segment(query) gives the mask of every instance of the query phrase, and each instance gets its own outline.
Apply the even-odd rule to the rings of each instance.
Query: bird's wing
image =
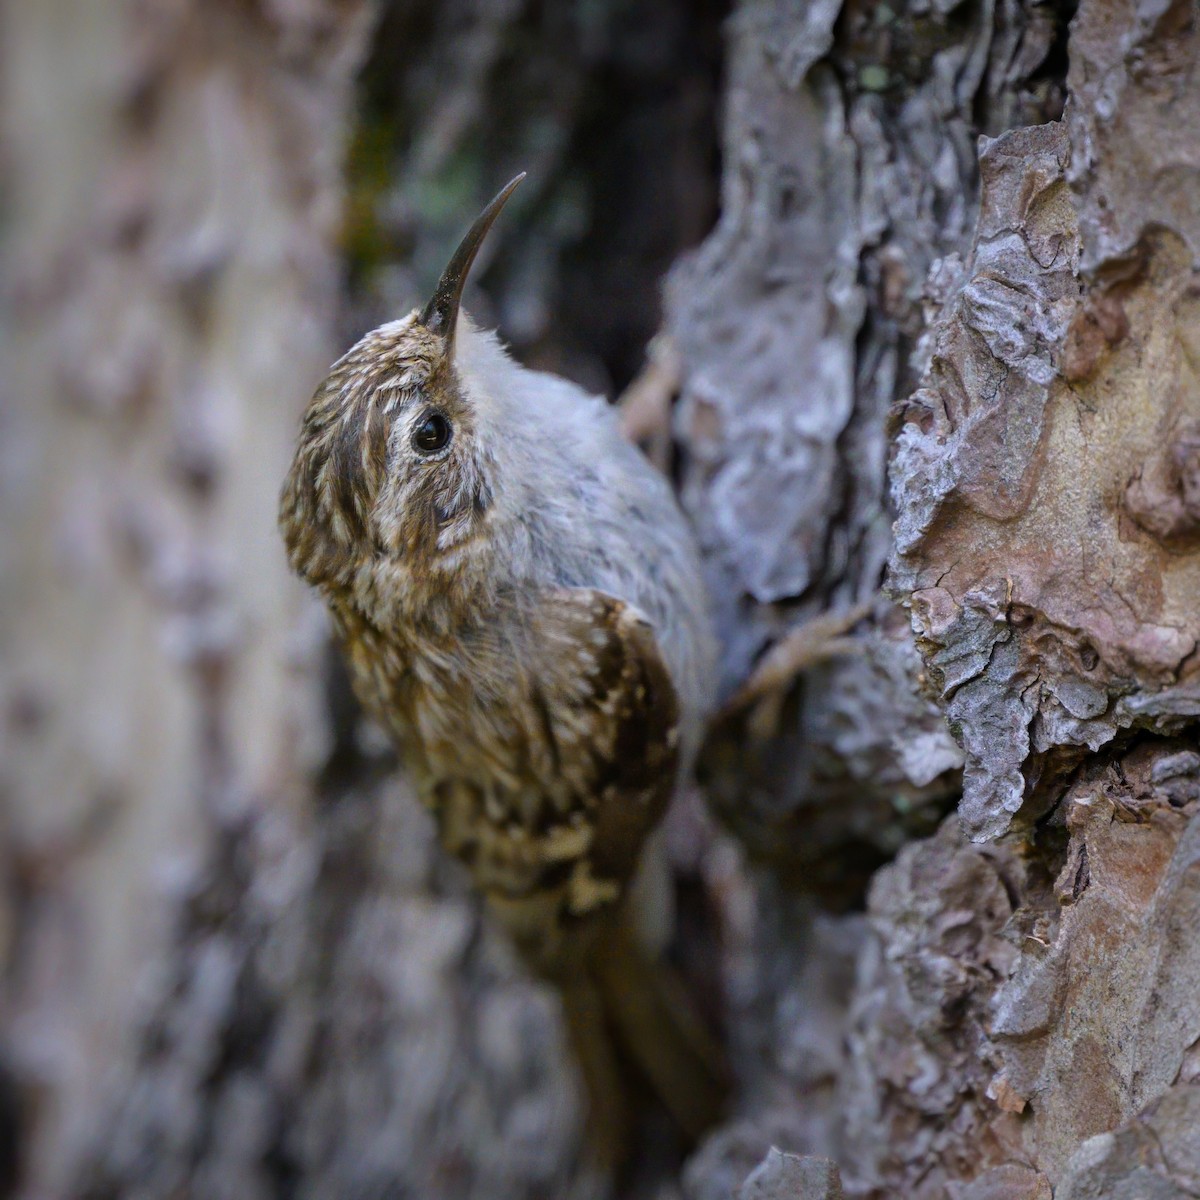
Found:
[[[539,609],[534,625],[545,658],[545,738],[559,772],[590,811],[596,832],[591,858],[599,876],[624,880],[632,871],[640,843],[661,816],[673,789],[678,758],[679,701],[650,622],[635,607],[595,589],[563,589],[550,593]]]
[[[614,907],[636,868],[643,841],[662,816],[673,790],[678,759],[679,702],[650,623],[637,609],[597,589],[558,589],[544,596],[534,615],[530,651],[537,665],[527,673],[530,694],[523,708],[525,778],[534,784],[538,805],[519,822],[509,822],[519,802],[514,796],[503,821],[473,824],[473,849],[466,855],[491,904],[530,956],[548,969],[558,955],[555,945],[570,926]]]

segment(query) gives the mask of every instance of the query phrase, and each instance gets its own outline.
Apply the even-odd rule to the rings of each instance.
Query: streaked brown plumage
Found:
[[[683,1126],[695,1135],[715,1114],[720,1095],[716,1055],[669,989],[663,990],[633,934],[626,902],[643,847],[691,759],[711,696],[712,650],[696,555],[668,487],[620,436],[606,407],[566,383],[519,367],[457,312],[462,285],[475,251],[516,180],[497,197],[466,236],[426,309],[367,335],[334,366],[306,411],[296,456],[282,494],[280,520],[292,565],[325,596],[362,704],[392,733],[447,849],[467,863],[477,886],[532,968],[559,984],[589,1087],[599,1152],[619,1157],[626,1122],[604,1029],[613,1026]]]

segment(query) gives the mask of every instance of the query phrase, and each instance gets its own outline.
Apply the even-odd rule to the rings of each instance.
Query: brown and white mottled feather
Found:
[[[643,841],[660,819],[673,791],[678,759],[678,705],[674,688],[646,619],[622,601],[587,588],[549,591],[525,617],[463,628],[451,647],[424,646],[401,655],[348,608],[340,612],[342,632],[361,699],[401,741],[422,799],[436,816],[444,845],[470,866],[475,881],[529,960],[545,975],[560,974],[584,922],[618,902],[636,866]],[[502,696],[475,685],[478,678],[502,674],[506,684]]]

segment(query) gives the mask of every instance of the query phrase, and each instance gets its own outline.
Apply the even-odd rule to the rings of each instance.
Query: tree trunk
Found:
[[[730,694],[771,644],[829,610],[848,623],[792,684],[716,721],[700,766],[706,799],[733,841],[683,803],[666,831],[680,886],[676,952],[694,982],[719,973],[738,1084],[734,1113],[685,1164],[653,1125],[625,1196],[983,1199],[1191,1196],[1200,1188],[1200,737],[1200,22],[1193,0],[961,0],[740,0],[725,27],[719,223],[670,273],[660,314],[654,282],[701,235],[713,209],[717,2],[573,6],[428,0],[377,9],[365,0],[2,1],[4,264],[0,394],[3,1034],[0,1050],[0,1166],[9,1193],[29,1197],[556,1197],[609,1191],[581,1165],[583,1109],[554,994],[523,976],[350,700],[318,607],[288,576],[273,517],[301,406],[342,342],[413,303],[475,205],[518,165],[538,176],[494,241],[474,310],[497,321],[524,356],[602,387],[622,387],[660,319],[652,393],[677,374],[672,462],[705,551]]]
[[[713,1140],[689,1171],[693,1196],[715,1197],[769,1145],[836,1157],[849,1196],[960,1197],[1187,1195],[1195,1187],[1200,964],[1186,932],[1195,922],[1200,693],[1197,292],[1200,233],[1200,31],[1192,4],[1132,5],[1084,0],[1066,32],[1066,12],[1045,5],[855,6],[743,4],[733,35],[722,222],[703,250],[675,273],[670,321],[685,365],[678,429],[692,456],[684,490],[709,551],[733,678],[771,632],[818,609],[868,599],[882,580],[910,618],[918,660],[883,603],[859,653],[810,674],[768,721],[736,721],[711,748],[712,798],[757,853],[828,904],[830,884],[845,885],[847,846],[879,857],[923,815],[955,757],[921,707],[926,698],[943,711],[963,755],[959,812],[872,877],[866,919],[792,916],[768,884],[746,1016],[764,1025],[744,1122]],[[829,996],[829,980],[844,980],[855,939],[854,985]]]

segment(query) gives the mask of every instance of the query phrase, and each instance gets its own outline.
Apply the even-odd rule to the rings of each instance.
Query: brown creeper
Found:
[[[610,406],[564,380],[523,368],[459,311],[463,286],[482,239],[519,180],[519,175],[484,209],[455,252],[426,308],[369,333],[336,363],[307,408],[279,517],[292,566],[326,598],[362,704],[391,732],[447,849],[467,863],[477,886],[530,965],[559,985],[593,1106],[593,1129],[603,1154],[620,1154],[625,1118],[605,1030],[628,1050],[684,1128],[695,1135],[714,1117],[720,1094],[707,1044],[641,951],[626,910],[642,847],[692,760],[713,693],[714,651],[699,566],[691,535],[665,480],[621,436]]]

